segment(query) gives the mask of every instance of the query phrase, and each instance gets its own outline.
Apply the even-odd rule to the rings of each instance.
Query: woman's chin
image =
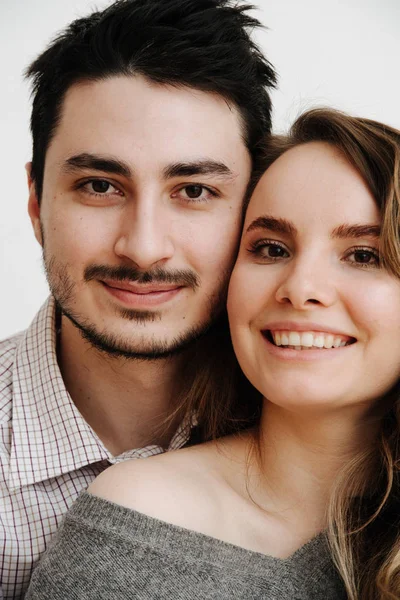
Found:
[[[263,395],[267,402],[280,408],[292,412],[303,412],[309,414],[313,412],[317,415],[325,412],[329,412],[347,408],[353,403],[351,399],[348,395],[348,390],[332,389],[332,384],[328,390],[326,383],[320,381],[312,386],[310,381],[304,382],[304,385],[300,385],[298,380],[295,386],[290,386],[287,381],[280,386],[278,381],[273,387],[265,385],[262,391]],[[354,397],[354,404],[356,404],[358,399]]]

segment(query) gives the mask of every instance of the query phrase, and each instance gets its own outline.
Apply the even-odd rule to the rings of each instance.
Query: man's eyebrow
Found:
[[[344,239],[353,238],[365,238],[367,237],[380,238],[381,228],[379,225],[365,224],[354,224],[350,225],[344,224],[339,226],[332,231],[331,237],[334,238]]]
[[[128,165],[124,162],[117,159],[106,156],[88,153],[84,153],[75,155],[67,159],[62,166],[63,171],[67,173],[74,172],[78,170],[88,169],[93,170],[111,173],[129,178],[132,174]]]
[[[255,219],[247,228],[246,233],[256,229],[264,229],[278,233],[294,236],[297,234],[297,230],[295,226],[289,221],[285,219],[268,216],[262,216]]]
[[[163,172],[164,178],[167,179],[175,177],[187,177],[199,175],[220,175],[228,179],[233,179],[235,176],[228,167],[228,166],[221,162],[209,160],[198,160],[200,161],[174,163],[165,168]]]

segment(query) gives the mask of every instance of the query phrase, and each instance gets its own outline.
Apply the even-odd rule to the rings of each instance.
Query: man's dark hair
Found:
[[[260,26],[259,21],[246,13],[252,6],[235,5],[229,0],[119,0],[103,10],[72,22],[27,69],[26,76],[33,79],[33,106],[31,118],[31,128],[33,139],[32,176],[39,200],[42,193],[45,155],[60,119],[62,104],[67,90],[74,84],[81,81],[106,79],[111,76],[140,74],[153,82],[191,87],[218,94],[238,108],[244,124],[244,139],[254,162],[256,160],[258,143],[271,131],[271,103],[267,88],[275,86],[276,76],[273,68],[250,37],[247,30]]]

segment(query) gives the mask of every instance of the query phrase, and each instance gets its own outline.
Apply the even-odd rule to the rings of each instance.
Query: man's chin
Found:
[[[79,331],[82,338],[98,351],[110,357],[117,358],[122,358],[132,360],[160,360],[169,358],[179,354],[189,347],[207,332],[212,322],[204,323],[193,327],[184,331],[177,335],[162,339],[156,333],[140,334],[136,331],[129,340],[126,333],[122,334],[117,334],[105,331],[99,331],[95,325],[77,318],[64,309],[61,309],[63,313]],[[126,329],[131,329],[128,323]]]

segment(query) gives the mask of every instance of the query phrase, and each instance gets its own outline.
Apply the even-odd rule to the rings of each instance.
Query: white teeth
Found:
[[[348,345],[348,342],[340,336],[336,336],[328,333],[307,331],[306,332],[288,331],[271,331],[271,332],[275,345],[280,346],[287,346],[297,350],[309,348],[323,348],[327,349],[336,348]]]
[[[314,346],[318,347],[319,348],[323,348],[324,346],[325,339],[323,334],[316,334],[314,338]]]
[[[310,332],[304,332],[303,334],[302,332],[301,341],[303,346],[307,347],[311,347],[313,346],[314,338],[313,334]]]
[[[283,332],[281,334],[281,345],[289,345],[289,338],[287,334]]]
[[[299,346],[301,345],[301,341],[300,334],[297,332],[290,332],[288,338],[289,336],[289,345],[295,346]]]

